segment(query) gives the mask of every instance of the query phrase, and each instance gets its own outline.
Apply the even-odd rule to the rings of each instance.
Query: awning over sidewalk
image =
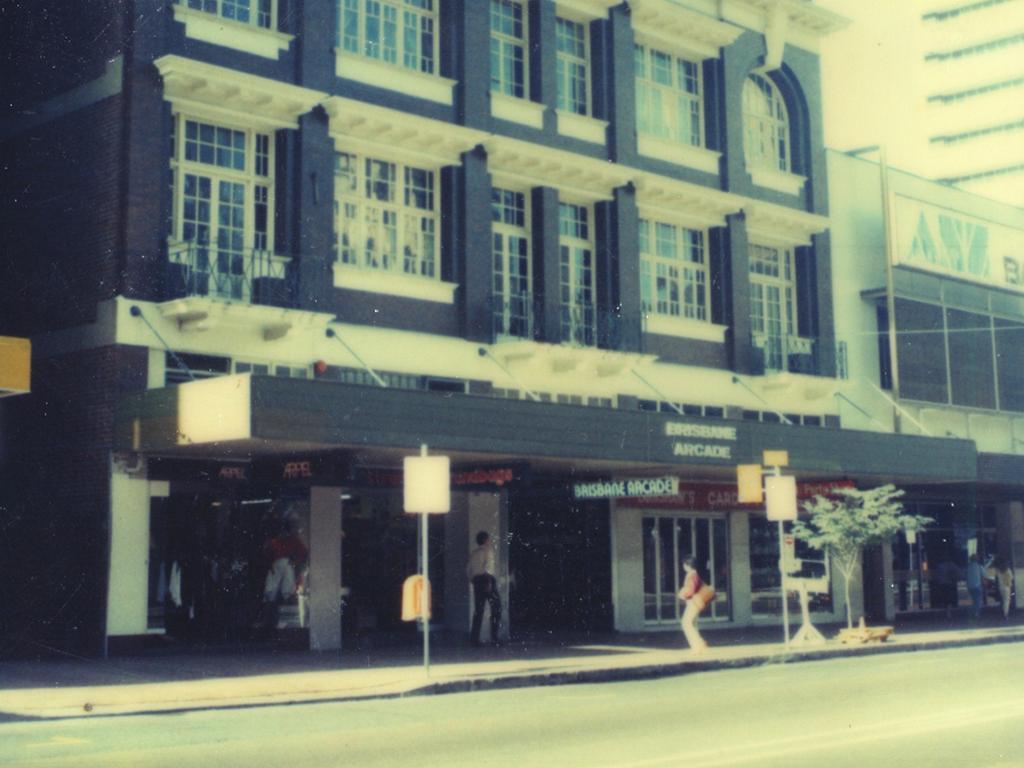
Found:
[[[401,455],[428,444],[431,450],[469,459],[553,461],[580,469],[648,468],[659,471],[689,468],[725,475],[738,463],[758,463],[764,449],[788,449],[791,472],[824,477],[864,477],[905,482],[959,482],[976,480],[978,461],[972,441],[695,417],[446,393],[359,386],[321,381],[242,375],[203,380],[126,396],[118,405],[116,450],[161,456],[247,458],[260,455],[339,450]]]

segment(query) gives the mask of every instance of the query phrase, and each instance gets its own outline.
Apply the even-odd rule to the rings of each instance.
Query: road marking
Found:
[[[27,748],[40,748],[56,746],[76,745],[89,744],[89,740],[74,737],[60,736],[54,736],[49,741],[43,742],[35,742],[24,745]]]
[[[777,759],[825,749],[834,749],[937,732],[947,732],[951,729],[971,727],[996,721],[1024,718],[1024,701],[992,703],[981,707],[935,715],[924,715],[898,720],[875,722],[828,731],[820,731],[701,751],[686,750],[667,755],[634,762],[612,764],[607,768],[653,768],[657,766],[686,764],[689,768],[717,768],[763,762],[768,759]]]

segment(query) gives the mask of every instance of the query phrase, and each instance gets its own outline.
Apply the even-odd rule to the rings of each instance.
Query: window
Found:
[[[1020,411],[1024,410],[1024,357],[1021,344],[1024,334],[1024,323],[984,313],[896,298],[897,355],[901,396],[910,399],[975,408]],[[887,330],[880,315],[879,332],[881,337]]]
[[[744,149],[747,166],[789,172],[790,168],[790,158],[788,116],[784,101],[778,89],[770,79],[754,73],[748,77],[744,85],[742,95],[744,131]]]
[[[437,228],[438,224],[436,178],[435,171],[348,153],[337,153],[335,157],[335,229],[338,240],[338,260],[344,265],[437,279]]]
[[[753,345],[763,350],[765,370],[775,371],[788,369],[788,358],[796,333],[796,317],[793,254],[791,249],[751,244],[749,249],[750,304]]]
[[[188,8],[216,15],[226,19],[267,29],[273,29],[276,15],[276,0],[184,0],[183,4]],[[181,5],[183,0],[177,0]]]
[[[703,231],[689,229],[671,224],[641,219],[639,223],[640,242],[641,296],[644,313],[708,321],[707,284],[708,280]]]
[[[340,28],[340,45],[343,50],[423,73],[434,74],[437,54],[437,0],[340,0],[339,12]]]
[[[556,65],[557,75],[557,109],[581,115],[589,115],[589,98],[588,47],[587,28],[585,24],[562,18],[556,18],[557,59]]]
[[[530,338],[533,334],[532,326],[533,318],[532,307],[528,212],[527,207],[527,196],[524,192],[492,188],[493,273],[494,330],[497,335],[507,335]]]
[[[173,252],[172,259],[186,266],[189,293],[244,300],[252,299],[253,278],[271,276],[273,264],[269,251],[273,242],[271,209],[273,204],[272,145],[269,134],[207,123],[176,114],[171,139],[174,196],[173,237],[184,245]]]
[[[731,598],[728,541],[728,521],[723,518],[704,516],[666,516],[642,517],[643,555],[644,619],[646,623],[675,622],[681,617],[683,607],[677,596],[685,578],[681,562],[692,557],[702,581],[714,587],[717,594],[704,616],[713,619],[728,619],[731,615]]]
[[[703,124],[701,63],[677,57],[643,45],[635,45],[636,103],[638,132],[687,145],[704,146]]]
[[[566,203],[559,204],[560,294],[560,329],[561,341],[592,347],[596,342],[595,279],[594,253],[589,226],[590,212],[588,207]]]
[[[518,98],[526,98],[526,11],[523,3],[518,0],[490,0],[490,53],[491,91]]]

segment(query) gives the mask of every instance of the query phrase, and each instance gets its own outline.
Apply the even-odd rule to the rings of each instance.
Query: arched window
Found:
[[[746,80],[743,90],[744,147],[747,166],[790,172],[790,145],[788,113],[780,91],[770,79],[762,75],[752,74]]]

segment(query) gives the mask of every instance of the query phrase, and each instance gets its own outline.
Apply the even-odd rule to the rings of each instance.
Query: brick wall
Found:
[[[7,252],[0,279],[0,306],[5,307],[4,332],[25,335],[92,321],[96,303],[119,293],[117,258],[121,228],[121,180],[122,98],[119,94],[12,137],[0,147],[5,157],[4,188],[5,216],[0,231]]]
[[[103,74],[106,63],[122,52],[127,0],[90,0],[86,2],[70,2],[66,0],[33,0],[29,2],[4,3],[0,9],[0,54],[7,65],[5,72],[17,72],[18,76],[0,78],[0,96],[4,105],[20,110],[70,90]]]
[[[0,655],[48,655],[57,651],[95,655],[101,652],[105,626],[109,536],[109,474],[114,408],[120,394],[144,389],[148,350],[132,347],[105,347],[34,361],[33,394],[20,398],[16,409],[10,407],[5,423],[18,447],[0,470],[9,479],[0,498],[3,558],[18,578],[2,583],[0,601],[5,607],[0,619]]]

